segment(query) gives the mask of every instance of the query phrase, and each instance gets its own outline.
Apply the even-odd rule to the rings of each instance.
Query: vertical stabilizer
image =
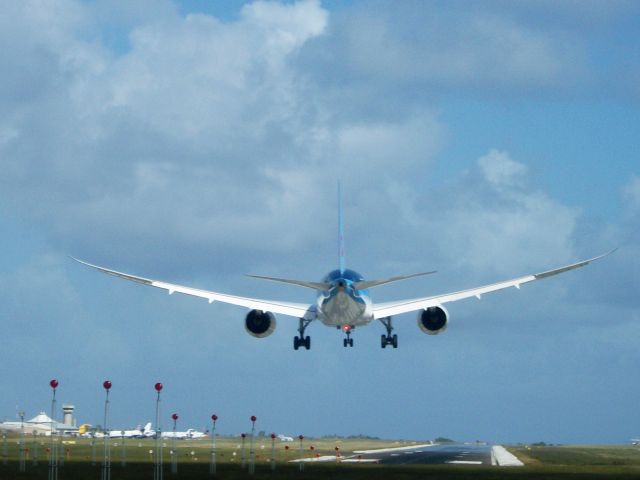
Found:
[[[344,273],[346,267],[345,262],[344,232],[343,211],[342,199],[341,190],[341,185],[338,181],[338,211],[339,245],[339,267],[341,274]]]

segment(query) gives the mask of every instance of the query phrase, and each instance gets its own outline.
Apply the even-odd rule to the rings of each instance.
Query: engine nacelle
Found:
[[[418,313],[417,323],[421,331],[430,335],[436,335],[446,330],[448,319],[448,313],[444,307],[434,306],[435,307],[430,307]]]
[[[259,310],[252,310],[246,315],[245,322],[245,330],[251,335],[258,338],[263,338],[272,334],[276,327],[276,320],[274,315],[270,312],[266,312]]]

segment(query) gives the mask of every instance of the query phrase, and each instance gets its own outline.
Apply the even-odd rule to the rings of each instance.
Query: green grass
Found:
[[[256,444],[257,461],[255,479],[323,479],[368,480],[377,478],[405,480],[414,479],[496,480],[547,479],[553,480],[640,479],[640,451],[637,447],[605,446],[517,447],[509,449],[526,463],[525,467],[504,468],[470,465],[406,465],[338,464],[334,463],[306,464],[304,472],[300,472],[298,465],[285,462],[299,457],[299,442],[288,443],[289,449],[281,442],[276,443],[277,469],[272,472],[269,464],[271,439],[257,439]],[[111,439],[112,480],[153,479],[152,456],[148,452],[154,448],[154,440],[126,440],[126,467],[121,466],[121,440]],[[100,479],[103,444],[101,439],[96,439],[96,465],[92,465],[92,452],[91,441],[87,439],[70,439],[62,445],[66,452],[65,464],[59,468],[59,480]],[[164,474],[167,480],[209,479],[210,440],[193,442],[176,442],[179,459],[178,474],[170,474],[169,455],[171,441],[166,441]],[[50,441],[44,437],[38,439],[39,466],[32,465],[33,438],[24,443],[29,450],[25,473],[18,473],[18,438],[12,437],[7,441],[8,465],[0,464],[0,479],[47,479],[48,460],[45,453]],[[356,449],[377,448],[412,444],[370,440],[313,439],[304,441],[306,456],[334,454],[337,445],[345,456]],[[217,441],[218,449],[218,478],[231,480],[250,477],[240,466],[240,439],[223,438]],[[4,452],[0,442],[0,455]]]
[[[581,466],[633,466],[640,467],[640,448],[635,446],[545,446],[543,447],[525,447],[511,448],[510,451],[527,464],[536,465]]]

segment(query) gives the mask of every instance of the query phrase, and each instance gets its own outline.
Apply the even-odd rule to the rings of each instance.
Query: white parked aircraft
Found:
[[[185,440],[200,439],[208,437],[208,433],[201,432],[194,429],[189,429],[185,431],[177,431],[175,432],[171,431],[161,432],[161,438],[169,438],[169,439],[173,438],[181,440]]]
[[[150,421],[142,429],[139,425],[136,429],[130,430],[109,430],[109,438],[147,438],[156,434],[151,428],[152,425]]]
[[[285,442],[292,442],[294,441],[293,437],[289,436],[286,436],[282,434],[278,434],[277,437],[280,441]]]
[[[421,331],[430,335],[439,334],[446,329],[449,316],[444,304],[472,297],[479,299],[484,294],[512,287],[519,289],[524,284],[546,278],[584,266],[615,251],[550,270],[478,287],[445,294],[373,304],[369,292],[369,288],[436,272],[427,272],[388,278],[380,280],[365,280],[363,276],[345,266],[342,208],[339,199],[339,268],[330,272],[319,282],[286,279],[253,275],[251,277],[300,286],[318,291],[316,303],[306,304],[249,298],[200,289],[132,275],[96,265],[74,258],[74,260],[108,274],[145,285],[167,290],[170,295],[176,292],[207,299],[211,303],[218,301],[250,309],[245,318],[245,329],[253,337],[263,338],[272,334],[276,326],[275,313],[298,318],[298,335],[294,337],[293,346],[296,351],[301,347],[309,349],[311,344],[309,336],[305,336],[305,330],[313,321],[318,320],[325,325],[342,330],[346,335],[343,341],[344,347],[353,346],[352,331],[357,327],[364,326],[378,319],[387,331],[381,337],[381,348],[390,345],[397,349],[398,341],[397,335],[393,333],[392,316],[410,312],[417,311],[417,324]]]

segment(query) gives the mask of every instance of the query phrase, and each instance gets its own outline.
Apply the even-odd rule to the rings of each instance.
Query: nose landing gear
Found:
[[[354,343],[354,339],[350,338],[351,332],[354,327],[352,327],[348,325],[343,325],[342,330],[346,333],[346,337],[343,341],[343,346],[346,347],[353,347]]]

